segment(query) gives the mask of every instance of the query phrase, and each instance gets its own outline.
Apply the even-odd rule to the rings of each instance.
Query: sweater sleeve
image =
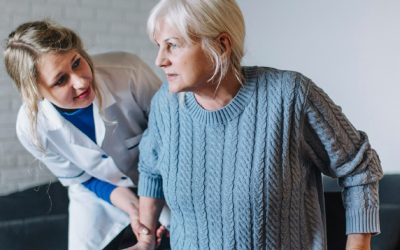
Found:
[[[335,178],[339,178],[339,183],[343,190],[343,199],[346,212],[346,234],[357,233],[380,233],[379,214],[379,206],[378,183],[383,175],[378,155],[371,147],[367,136],[364,132],[356,130],[341,111],[340,107],[334,104],[324,91],[308,80],[305,108],[305,112],[304,138],[310,153],[311,158],[324,174]]]
[[[143,134],[141,141],[139,145],[139,164],[138,166],[140,174],[139,176],[138,195],[143,196],[155,198],[164,198],[162,187],[162,179],[158,167],[161,152],[160,147],[162,143],[161,138],[160,129],[158,119],[160,119],[161,113],[157,104],[158,100],[160,96],[159,91],[154,97],[151,103],[151,106],[149,118],[148,127]]]

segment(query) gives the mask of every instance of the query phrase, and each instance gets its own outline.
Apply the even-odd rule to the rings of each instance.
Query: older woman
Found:
[[[154,245],[154,234],[155,224],[164,198],[171,210],[171,248],[177,249],[325,249],[327,245],[324,223],[324,211],[321,173],[338,178],[343,188],[349,249],[369,249],[370,234],[379,232],[378,203],[378,182],[382,175],[379,159],[375,151],[371,148],[365,133],[355,129],[328,96],[308,78],[299,73],[264,67],[243,67],[239,64],[243,56],[244,26],[242,14],[234,0],[162,0],[154,7],[148,21],[149,35],[159,47],[156,64],[164,70],[168,81],[153,97],[148,127],[140,144],[139,180],[140,212],[140,221],[152,230],[147,234],[143,233],[134,249],[152,249]]]

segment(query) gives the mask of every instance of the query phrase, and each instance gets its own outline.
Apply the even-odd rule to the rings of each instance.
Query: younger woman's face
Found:
[[[48,53],[41,56],[37,64],[38,76],[38,84],[39,90],[42,96],[55,105],[64,109],[77,109],[87,107],[93,102],[95,95],[93,88],[93,74],[87,61],[75,50],[71,50],[64,53]]]

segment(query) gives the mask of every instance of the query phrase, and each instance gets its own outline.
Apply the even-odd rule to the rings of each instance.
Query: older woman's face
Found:
[[[165,22],[161,22],[155,35],[155,40],[159,48],[155,64],[163,69],[167,78],[170,92],[175,93],[185,91],[197,92],[205,88],[215,88],[212,84],[207,83],[208,79],[210,79],[214,71],[213,65],[211,60],[205,53],[200,43],[190,44],[186,43],[176,30]]]
[[[93,75],[88,63],[79,53],[74,50],[60,54],[50,53],[42,55],[37,65],[38,75],[38,84],[41,95],[52,103],[61,108],[66,109],[75,109],[87,107],[92,103],[95,97],[95,94],[93,90]]]

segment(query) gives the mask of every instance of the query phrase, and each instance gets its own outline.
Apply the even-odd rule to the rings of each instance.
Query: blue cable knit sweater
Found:
[[[183,99],[177,95],[168,93],[166,83],[153,98],[148,129],[143,136],[140,146],[140,170],[139,195],[165,199],[171,210],[171,249],[318,249],[326,249],[325,219],[321,173],[338,178],[343,187],[347,233],[364,232],[379,232],[378,197],[378,182],[382,175],[379,159],[375,151],[371,148],[365,133],[355,130],[342,113],[340,107],[336,106],[320,88],[299,73],[259,67],[244,67],[243,71],[245,78],[244,85],[233,100],[224,108],[212,112],[202,109],[195,100],[193,93],[186,93]]]

